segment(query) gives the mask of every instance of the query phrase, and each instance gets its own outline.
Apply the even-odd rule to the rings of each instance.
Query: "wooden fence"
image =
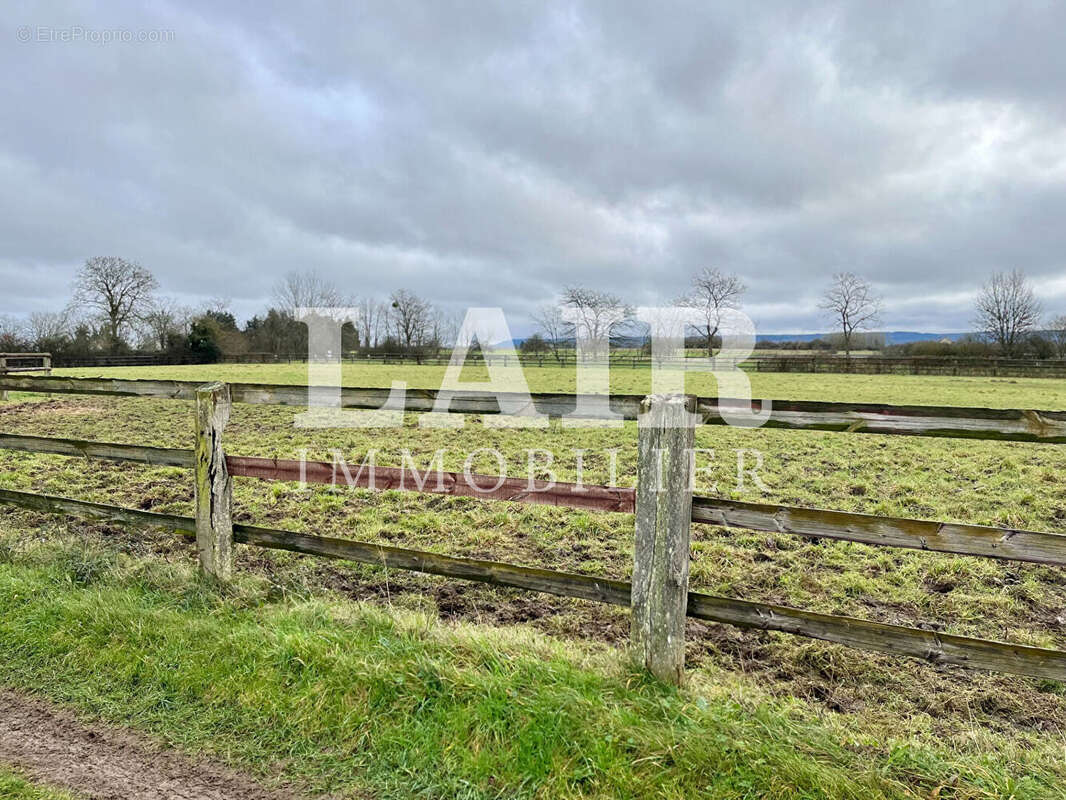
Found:
[[[906,375],[960,376],[1066,378],[1066,360],[919,356],[909,357],[856,356],[849,359],[832,355],[760,355],[756,353],[743,364],[743,369],[766,372],[838,373],[877,375],[889,374]]]
[[[51,356],[47,353],[0,353],[0,376],[17,372],[43,372],[48,375],[51,370]],[[7,400],[8,396],[5,390],[0,389],[0,400]]]
[[[1066,360],[923,356],[909,357],[856,356],[849,358],[831,354],[764,354],[757,351],[744,360],[721,357],[715,359],[715,369],[739,369],[757,372],[825,373],[1066,378]],[[135,353],[120,355],[82,356],[56,356],[53,360],[54,367],[113,367],[183,365],[209,363],[204,358],[153,353]],[[557,355],[550,353],[468,353],[467,363],[485,363],[502,366],[543,367],[575,367],[577,360],[574,351],[565,351]],[[450,363],[449,351],[424,353],[345,353],[342,362],[356,364],[444,366]],[[218,360],[222,363],[269,364],[306,363],[307,354],[249,353],[223,354]],[[650,368],[653,362],[651,356],[628,351],[613,352],[608,359],[582,363],[608,364],[615,368]],[[691,365],[692,359],[688,357],[656,361],[676,367]],[[12,354],[20,357],[32,354]]]
[[[1012,359],[992,357],[946,357],[932,356],[892,357],[860,355],[849,358],[831,354],[764,355],[757,350],[744,360],[722,357],[714,359],[714,368],[723,370],[739,368],[747,371],[766,372],[915,375],[1066,378],[1066,359]],[[516,354],[487,352],[467,355],[467,363],[485,363],[502,366],[543,367],[573,367],[578,363],[574,351],[557,354],[547,353]],[[388,365],[407,364],[430,366],[448,365],[450,358],[449,352],[425,353],[347,353],[341,358],[344,362]],[[227,363],[301,363],[307,360],[306,354],[245,353],[221,356],[220,361]],[[589,362],[619,368],[651,368],[653,361],[650,355],[630,352],[618,352],[605,359]],[[678,367],[692,364],[692,357],[659,360],[654,363]]]
[[[82,356],[66,355],[59,355],[54,358],[54,366],[58,368],[99,367],[106,368],[115,367],[181,365],[209,363],[209,359],[201,357],[177,355],[162,353],[130,353],[118,355],[86,355]]]
[[[732,402],[691,396],[611,397],[610,407],[628,419],[638,419],[638,481],[636,489],[499,479],[493,476],[434,473],[432,479],[404,469],[386,468],[355,478],[355,486],[472,496],[480,499],[540,503],[635,514],[633,582],[602,578],[233,523],[231,480],[236,477],[338,484],[337,464],[226,456],[223,433],[231,402],[304,405],[308,388],[299,386],[79,379],[0,376],[0,388],[9,390],[194,400],[198,430],[195,449],[174,449],[0,433],[0,448],[90,458],[189,468],[195,473],[196,516],[184,517],[18,491],[0,490],[0,503],[112,523],[157,526],[196,539],[202,570],[222,581],[230,577],[233,544],[271,548],[385,566],[632,607],[632,650],[646,667],[665,681],[676,682],[682,678],[685,617],[808,636],[867,650],[920,658],[929,661],[1066,681],[1066,652],[970,637],[689,591],[687,584],[690,522],[991,558],[1024,561],[1066,567],[1066,536],[1054,533],[743,502],[692,495],[689,486],[689,458],[694,428],[676,423],[687,411],[705,424],[720,424],[720,407]],[[786,428],[1066,443],[1066,412],[828,403],[775,402],[770,424]],[[483,393],[463,393],[449,399],[452,413],[499,414],[497,398]],[[346,407],[375,408],[382,406],[389,390],[345,388],[340,394]],[[555,417],[573,411],[576,401],[573,395],[534,395],[531,408]],[[407,410],[429,411],[437,398],[437,391],[409,390]]]

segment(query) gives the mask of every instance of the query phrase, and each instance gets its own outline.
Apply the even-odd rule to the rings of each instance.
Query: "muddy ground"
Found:
[[[70,713],[42,701],[8,691],[0,691],[0,763],[12,766],[32,781],[69,790],[78,796],[95,800],[293,800],[300,796],[291,789],[269,788],[220,764],[182,754],[115,727],[82,722]]]

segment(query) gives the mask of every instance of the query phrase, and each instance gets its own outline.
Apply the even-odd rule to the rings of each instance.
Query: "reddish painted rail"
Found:
[[[1066,566],[1066,535],[994,526],[898,518],[812,508],[744,502],[696,495],[693,499],[692,521],[726,527],[791,534],[809,538],[831,538],[875,545],[922,549],[966,555]],[[631,488],[534,480],[486,475],[375,466],[372,481],[368,465],[361,470],[338,463],[281,459],[227,456],[227,467],[233,476],[331,485],[472,497],[480,500],[531,503],[609,512],[634,513],[636,493]],[[192,467],[193,456],[190,450],[8,434],[0,434],[0,449],[5,449],[160,466]]]
[[[336,462],[306,461],[236,456],[227,456],[226,462],[231,475],[271,480],[294,481],[382,490],[399,490],[470,497],[485,500],[507,501],[570,507],[590,510],[632,513],[635,507],[635,492],[630,488],[512,478],[490,475],[429,470],[422,472],[414,469],[376,466],[349,467]]]

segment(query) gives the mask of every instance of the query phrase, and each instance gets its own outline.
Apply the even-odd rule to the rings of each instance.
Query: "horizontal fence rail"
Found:
[[[253,477],[270,480],[297,481],[383,490],[398,490],[469,497],[485,500],[506,501],[558,506],[601,511],[632,512],[634,508],[634,490],[629,488],[533,480],[489,475],[428,470],[421,472],[414,469],[376,466],[360,468],[340,468],[336,462],[290,460],[236,456],[226,456],[226,463],[231,475]]]
[[[769,353],[757,350],[743,359],[720,355],[711,359],[716,369],[740,368],[746,371],[782,373],[835,373],[844,374],[1066,378],[1066,359],[1012,359],[996,357],[914,356],[892,356],[853,354],[850,358],[830,353]],[[527,353],[467,353],[466,363],[511,366],[519,365],[525,368],[573,368],[577,363],[603,365],[627,369],[649,368],[654,364],[684,365],[706,355],[691,348],[688,356],[675,358],[658,358],[623,350],[612,352],[608,358],[601,357],[577,359],[574,351]],[[206,358],[156,353],[131,353],[122,355],[55,355],[52,361],[52,367],[119,367],[185,365],[211,363]],[[356,364],[443,366],[450,364],[451,355],[445,351],[424,353],[344,353],[342,362]],[[221,355],[217,362],[235,364],[283,364],[306,363],[308,355],[304,353],[246,353]],[[20,357],[35,355],[22,353],[9,355]]]
[[[570,507],[580,509],[632,513],[634,509],[634,490],[630,488],[511,478],[475,473],[462,473],[377,466],[360,468],[332,462],[227,455],[225,460],[229,472],[232,476],[365,488],[380,491],[395,490],[471,497],[483,500],[505,501]],[[0,433],[0,449],[150,465],[189,468],[194,467],[194,452],[190,450]]]
[[[1066,443],[1066,411],[874,404],[771,400],[772,414],[764,427],[797,430],[814,430],[1050,443]],[[198,382],[176,381],[14,376],[0,376],[0,390],[65,394],[77,394],[193,400]],[[230,383],[233,402],[307,407],[308,387],[299,385]],[[497,395],[484,392],[457,392],[448,394],[449,413],[492,415],[501,413]],[[391,389],[342,387],[338,390],[342,408],[379,409],[386,406]],[[573,413],[578,404],[575,394],[532,394],[531,404],[521,411],[559,417]],[[698,397],[697,410],[703,424],[723,424],[722,408],[743,408],[737,400]],[[404,409],[418,414],[434,410],[440,391],[429,389],[406,389]],[[628,420],[637,420],[642,395],[611,395],[608,401],[610,410]],[[514,399],[516,405],[524,396],[505,395],[503,400]],[[764,400],[751,403],[754,410],[761,410]],[[598,418],[604,415],[594,410],[587,417]]]
[[[936,664],[947,664],[1066,681],[1066,652],[1030,646],[962,636],[880,622],[809,612],[784,606],[689,592],[686,612],[688,617],[749,628],[797,634],[876,652],[914,657]],[[631,586],[628,582],[489,561],[467,559],[408,549],[239,524],[233,524],[233,538],[236,543],[432,574],[624,606],[630,605]],[[0,489],[0,503],[39,512],[63,514],[101,523],[160,527],[191,537],[195,535],[195,519],[65,498]]]
[[[830,355],[805,356],[801,355],[764,355],[757,352],[743,362],[741,368],[750,371],[768,372],[857,374],[872,375],[917,375],[936,376],[1066,378],[1066,360],[947,357],[934,356],[892,357],[857,355],[849,358]]]
[[[764,427],[769,428],[850,432],[1052,443],[1066,443],[1066,412],[943,406],[890,405],[860,403],[772,400],[772,415]],[[738,401],[699,397],[698,406],[705,425],[722,423],[721,407],[738,407]],[[753,409],[761,410],[762,402],[753,400]]]
[[[88,458],[121,462],[130,462],[158,466],[169,466],[191,468],[193,464],[193,451],[189,449],[176,449],[59,438],[0,433],[0,449]]]
[[[57,368],[116,367],[153,366],[189,365],[211,363],[207,358],[192,356],[180,356],[160,354],[128,354],[124,355],[68,356],[59,355],[54,357],[53,366]]]
[[[891,517],[804,507],[755,503],[693,495],[691,520],[722,527],[797,535],[806,538],[827,538],[880,546],[897,547],[1044,564],[1066,566],[1066,535],[1001,527]],[[488,475],[377,466],[342,465],[337,462],[267,458],[227,455],[226,462],[230,475],[268,480],[297,482],[470,497],[482,500],[540,504],[609,512],[632,513],[636,507],[634,488],[533,480]],[[187,468],[193,467],[193,451],[45,437],[0,434],[0,449]]]
[[[693,495],[693,522],[713,524],[721,527],[799,535],[806,538],[827,538],[880,546],[888,546],[1062,566],[1066,566],[1066,535],[1007,528],[890,517],[812,508],[744,502]]]
[[[0,353],[0,374],[15,372],[36,371],[50,372],[52,364],[50,353]]]
[[[828,353],[795,352],[791,354],[769,353],[757,349],[744,359],[720,355],[712,358],[715,368],[724,369],[739,368],[748,371],[765,372],[961,376],[1066,378],[1066,359],[1011,359],[998,357],[936,356],[893,356],[854,354],[850,357]],[[572,368],[579,362],[573,349],[555,353],[548,351],[536,353],[467,353],[466,364],[486,364],[506,366]],[[347,363],[362,364],[441,366],[449,365],[451,357],[448,352],[429,353],[345,353],[342,360]],[[616,368],[648,368],[654,364],[684,365],[687,361],[705,357],[705,353],[689,348],[690,354],[681,358],[653,358],[649,355],[622,350],[612,351],[609,357],[581,358],[581,364],[609,365]],[[249,353],[220,356],[221,363],[305,363],[307,352],[295,354]],[[180,363],[172,358],[148,355],[141,363]],[[103,363],[86,366],[107,366]]]

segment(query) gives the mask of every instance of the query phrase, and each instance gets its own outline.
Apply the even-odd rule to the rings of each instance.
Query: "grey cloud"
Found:
[[[228,296],[243,315],[267,301],[273,280],[292,268],[313,267],[360,293],[382,295],[402,284],[448,305],[504,305],[521,330],[529,312],[568,282],[595,284],[645,303],[674,296],[692,271],[708,263],[741,273],[751,288],[748,301],[763,331],[821,327],[816,296],[832,272],[847,268],[870,275],[891,302],[884,319],[891,327],[965,329],[971,314],[957,293],[996,269],[1022,266],[1049,287],[1047,304],[1066,306],[1062,292],[1066,166],[1063,111],[1066,59],[1056,39],[1064,12],[1054,4],[909,4],[742,5],[738,4],[496,3],[373,4],[115,4],[89,13],[71,4],[29,4],[5,18],[0,51],[0,280],[0,314],[56,307],[66,301],[66,284],[86,256],[115,252],[137,259],[157,273],[165,291],[185,297]],[[15,29],[22,25],[174,30],[168,43],[17,43]]]

